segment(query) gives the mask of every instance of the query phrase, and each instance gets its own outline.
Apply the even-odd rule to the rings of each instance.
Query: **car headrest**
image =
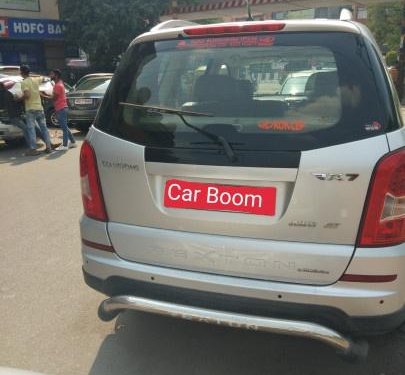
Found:
[[[253,97],[254,90],[254,86],[252,82],[248,80],[238,80],[237,83],[239,87],[239,93],[241,98],[248,99]]]
[[[330,96],[335,96],[337,92],[338,85],[339,85],[337,73],[335,70],[330,72],[321,72],[315,73],[313,91],[313,97]]]
[[[230,100],[234,99],[238,97],[239,89],[237,84],[235,80],[229,76],[219,75],[204,75],[198,78],[194,86],[193,99],[198,102],[215,101],[223,101]]]

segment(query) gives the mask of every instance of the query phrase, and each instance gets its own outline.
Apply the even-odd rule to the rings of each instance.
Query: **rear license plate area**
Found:
[[[275,216],[276,210],[276,201],[277,189],[274,187],[264,187],[242,186],[200,183],[174,179],[166,181],[164,193],[164,206],[168,208],[187,209],[214,211],[220,211],[270,216]]]
[[[93,104],[93,99],[75,99],[74,103],[77,105],[89,105]]]

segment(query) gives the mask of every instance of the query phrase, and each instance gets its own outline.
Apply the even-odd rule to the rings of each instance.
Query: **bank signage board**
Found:
[[[64,35],[64,29],[63,22],[57,20],[37,19],[15,18],[0,18],[0,23],[4,20],[4,32],[2,32],[2,26],[0,26],[0,37],[14,39],[63,39]]]
[[[4,37],[8,37],[8,23],[6,18],[2,17],[0,17],[0,38]]]
[[[40,7],[39,0],[0,0],[0,9],[16,10],[29,11],[33,11],[38,12],[40,11]]]

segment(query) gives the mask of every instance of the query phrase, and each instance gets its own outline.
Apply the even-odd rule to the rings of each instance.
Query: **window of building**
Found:
[[[367,19],[368,11],[367,13],[367,8],[365,7],[359,7],[357,10],[357,19]]]
[[[287,19],[287,16],[288,12],[273,12],[272,15],[272,19],[277,20]]]

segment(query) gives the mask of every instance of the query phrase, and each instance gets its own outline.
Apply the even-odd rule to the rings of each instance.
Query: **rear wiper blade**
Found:
[[[119,105],[126,106],[134,107],[136,108],[150,110],[160,113],[165,113],[181,115],[197,116],[204,117],[212,117],[215,115],[208,113],[197,112],[191,111],[184,111],[182,110],[165,107],[157,106],[143,105],[131,103],[124,102],[120,102]]]
[[[161,113],[165,113],[178,115],[185,125],[190,128],[204,135],[216,143],[222,145],[224,149],[227,156],[231,162],[235,162],[237,159],[235,154],[231,146],[227,140],[222,136],[220,136],[195,126],[187,121],[183,116],[209,117],[214,117],[214,115],[209,113],[205,113],[189,111],[185,111],[177,109],[170,108],[157,106],[143,105],[136,104],[124,102],[120,102],[119,105],[132,107],[140,109],[150,110],[154,112]]]

